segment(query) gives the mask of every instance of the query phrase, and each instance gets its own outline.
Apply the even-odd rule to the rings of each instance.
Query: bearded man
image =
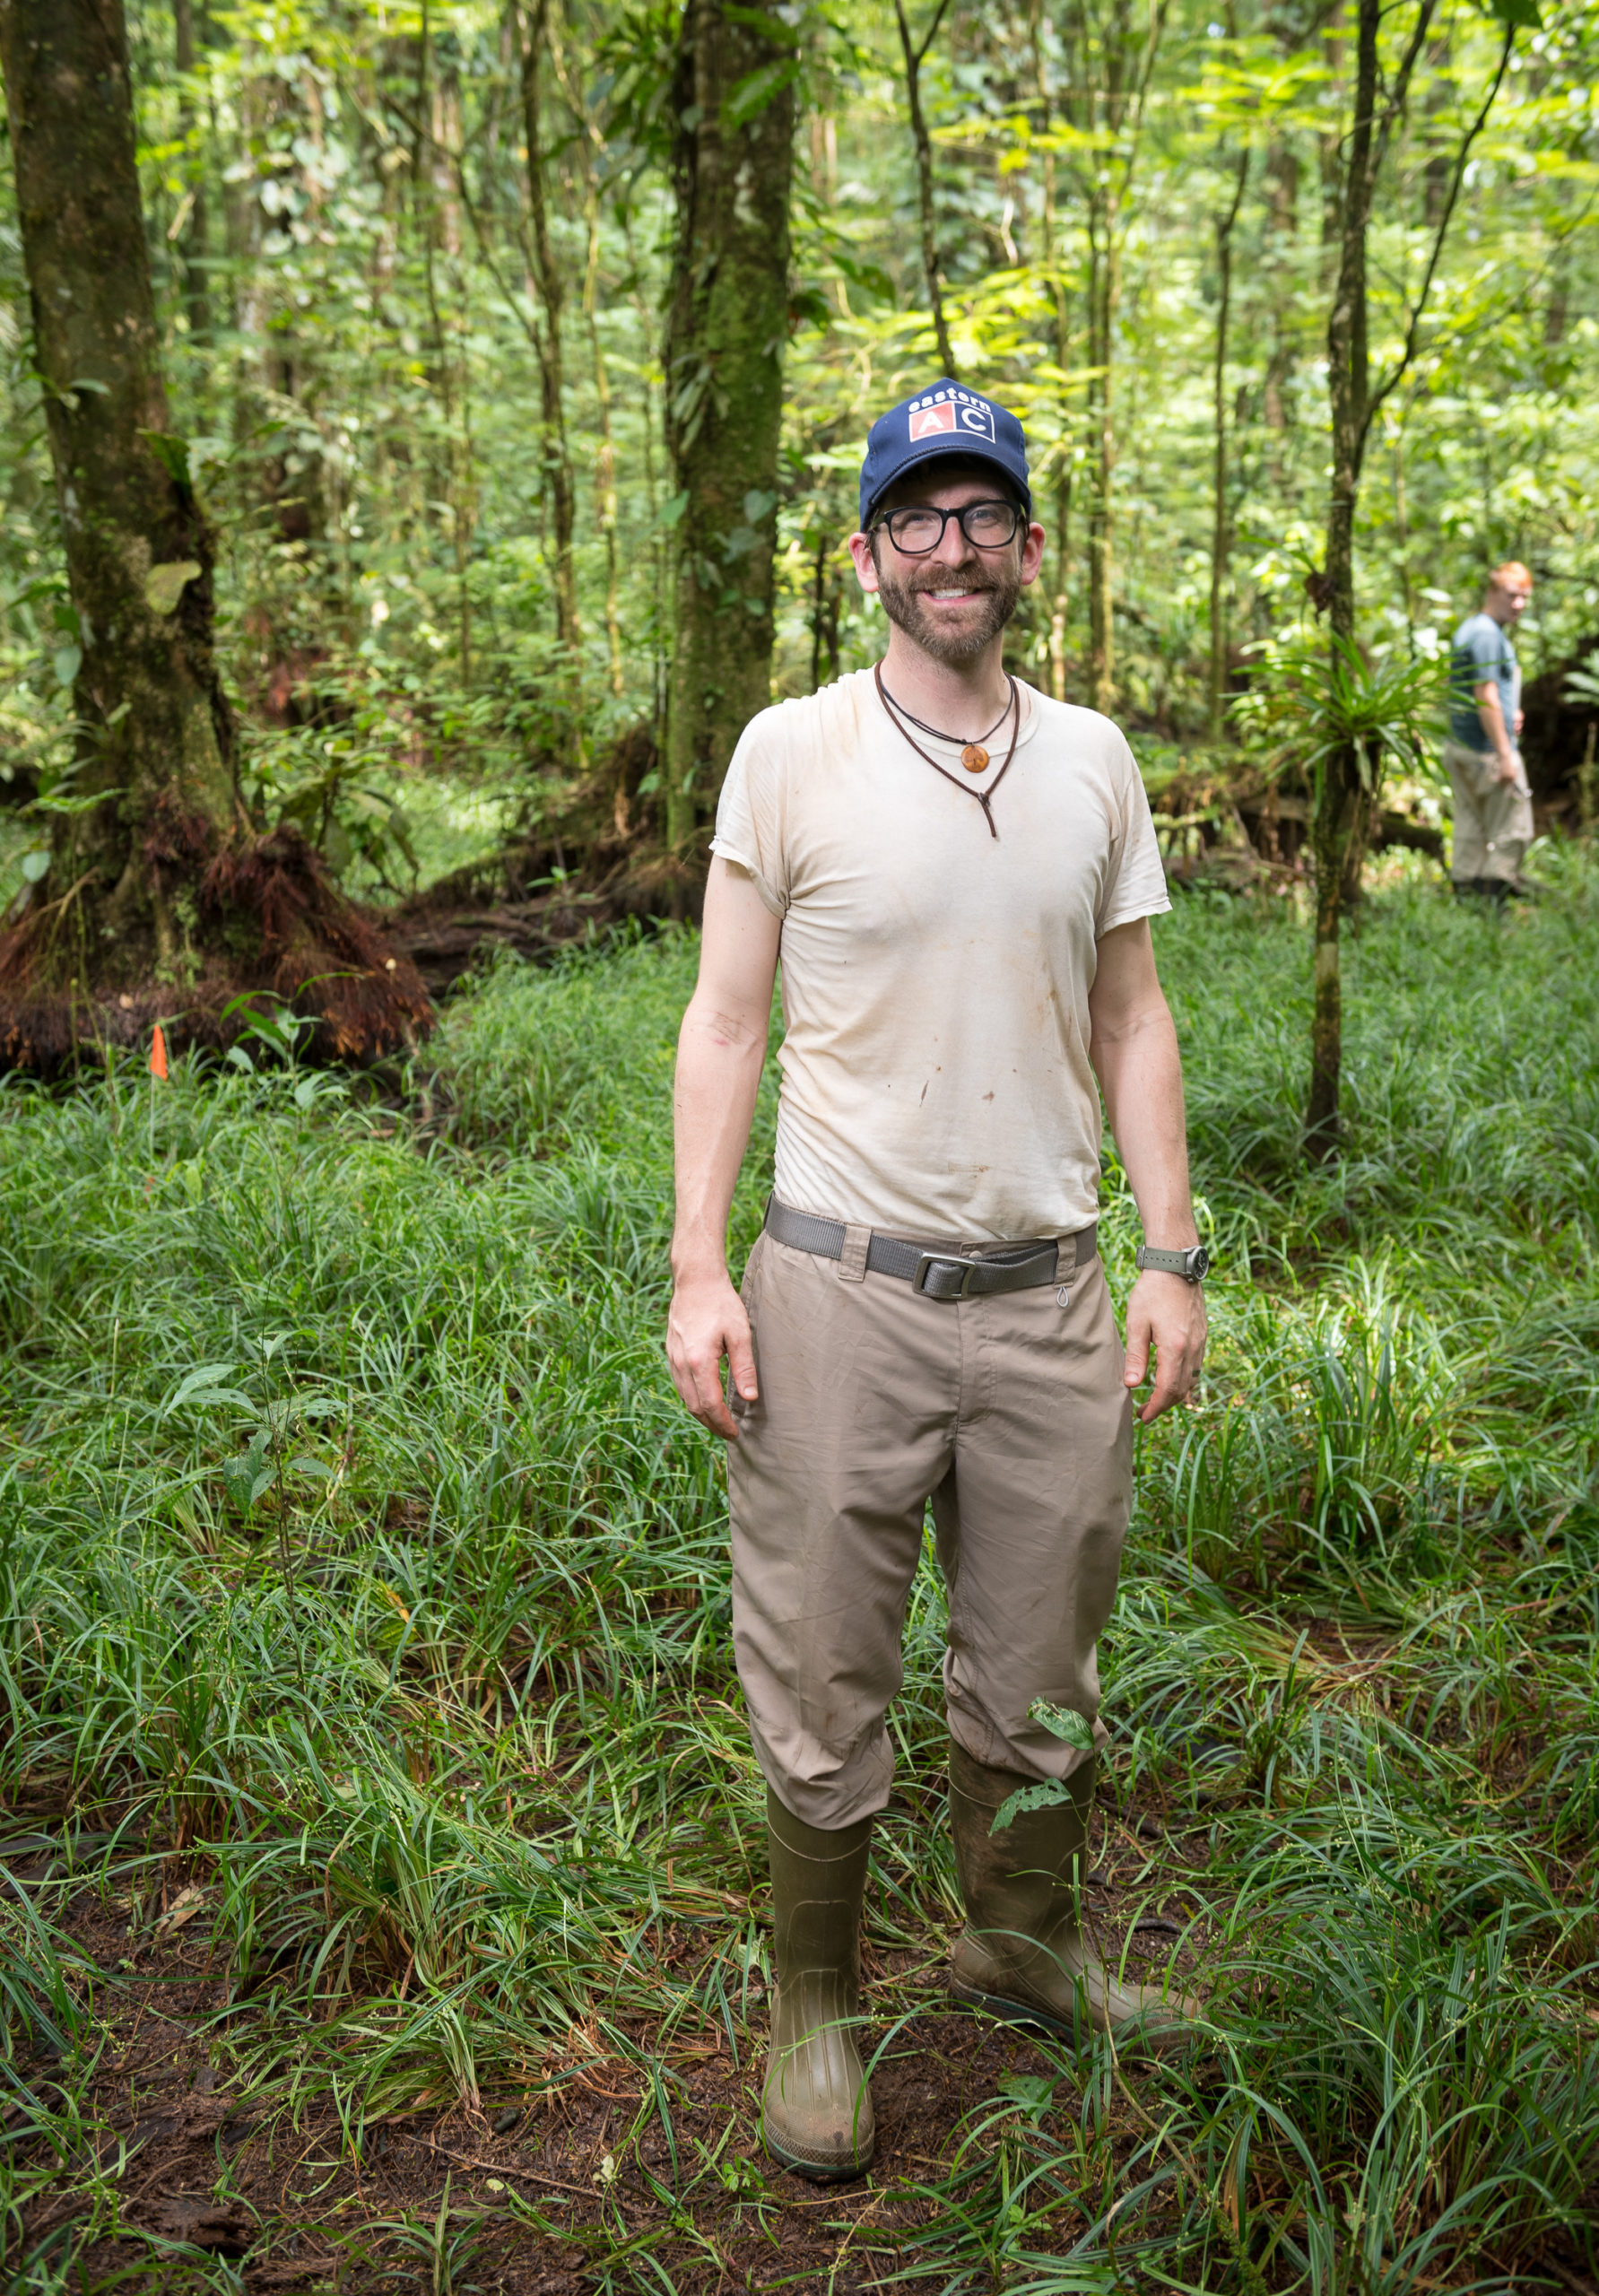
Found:
[[[1175,1031],[1155,971],[1149,918],[1169,907],[1147,801],[1127,742],[1106,718],[1050,700],[1004,670],[1002,633],[1041,562],[1021,423],[995,402],[943,379],[886,413],[870,430],[851,551],[863,590],[881,597],[891,627],[882,663],[757,716],[739,743],[719,800],[697,987],[682,1027],[676,1078],[677,1207],[667,1354],[684,1404],[728,1444],[735,1656],[767,1794],[777,1986],[762,2104],[765,2143],[777,2161],[818,2180],[858,2175],[873,2157],[873,2110],[858,2040],[858,1939],[872,1823],[891,1787],[886,1709],[902,1683],[900,1638],[930,1498],[949,1604],[946,1694],[951,1821],[967,1921],[952,1965],[956,2000],[1068,2037],[1108,2027],[1122,2049],[1187,2047],[1195,2005],[1125,1981],[1101,1962],[1080,1926],[1079,1888],[1101,1725],[1095,1644],[1111,1608],[1130,1504],[1133,1395],[1156,1361],[1146,1423],[1188,1393],[1206,1335]],[[737,1293],[725,1264],[726,1220],[757,1096],[779,954],[786,1019],[774,1194]],[[1146,1233],[1121,1347],[1096,1243],[1101,1092]],[[1004,1812],[1028,1788],[1044,1806]]]

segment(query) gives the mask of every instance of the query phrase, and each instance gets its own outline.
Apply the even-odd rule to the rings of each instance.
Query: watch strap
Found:
[[[1146,1246],[1139,1247],[1136,1257],[1136,1265],[1140,1271],[1147,1269],[1178,1274],[1192,1283],[1201,1281],[1209,1268],[1209,1256],[1203,1246],[1178,1249],[1166,1249]]]

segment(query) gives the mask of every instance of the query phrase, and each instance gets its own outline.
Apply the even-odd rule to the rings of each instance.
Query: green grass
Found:
[[[536,973],[504,964],[455,1005],[400,1114],[326,1077],[180,1068],[156,1091],[133,1065],[71,1096],[8,1086],[0,1103],[0,1313],[5,1345],[0,1506],[0,1694],[12,1832],[57,1846],[0,1892],[4,2271],[21,2288],[239,2284],[247,2264],[158,2239],[138,2215],[139,2166],[96,2148],[109,2076],[179,1887],[199,1888],[215,1988],[191,2034],[285,2157],[309,2131],[334,2167],[292,2222],[254,2202],[257,2259],[309,2226],[354,2285],[506,2286],[519,2241],[615,2290],[781,2285],[793,2189],[694,2083],[708,2057],[746,2069],[760,2036],[765,1946],[760,1788],[732,1674],[722,1462],[673,1401],[663,1361],[672,1036],[696,962],[691,936],[667,934]],[[1189,2071],[1038,2050],[944,2117],[936,2153],[808,2218],[834,2245],[796,2276],[953,2291],[1510,2289],[1591,2278],[1599,2108],[1594,1897],[1599,1872],[1599,874],[1556,853],[1547,902],[1500,920],[1456,909],[1426,883],[1377,896],[1348,954],[1350,1154],[1310,1174],[1296,1147],[1308,1020],[1307,936],[1289,912],[1198,895],[1158,926],[1159,955],[1186,1046],[1195,1176],[1221,1254],[1204,1394],[1141,1439],[1139,1517],[1105,1660],[1124,1910],[1178,1909],[1217,2051]],[[930,1569],[917,1587],[899,1704],[899,1797],[879,1832],[870,1915],[885,2064],[942,2031],[939,1962],[956,1906],[940,1798],[942,1593]],[[349,2181],[378,2125],[439,2129],[468,2154],[513,2105],[556,2118],[595,2078],[627,2097],[590,2203],[439,2174],[426,2205],[381,2209]],[[1103,1235],[1114,1283],[1128,1282],[1136,1221],[1113,1162]],[[769,1088],[735,1214],[741,1249],[758,1220],[774,1109]],[[237,2194],[224,2145],[204,2180]]]

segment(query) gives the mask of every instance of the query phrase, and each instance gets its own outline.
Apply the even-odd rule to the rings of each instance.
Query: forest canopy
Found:
[[[1108,705],[1131,726],[1147,771],[1227,737],[1223,703],[1250,675],[1251,648],[1308,621],[1328,521],[1328,307],[1337,280],[1358,39],[1352,6],[1063,5],[755,9],[744,54],[709,57],[706,6],[588,7],[532,0],[217,7],[135,4],[128,13],[139,187],[172,429],[216,535],[217,659],[239,718],[238,773],[256,822],[293,820],[352,888],[395,896],[517,835],[561,869],[598,847],[693,841],[743,709],[783,696],[873,658],[882,627],[847,566],[855,472],[873,413],[948,366],[1027,423],[1049,554],[1013,628],[1012,665],[1055,694]],[[1504,15],[1462,4],[1393,11],[1381,33],[1386,87],[1416,55],[1380,161],[1369,235],[1372,386],[1404,364],[1371,419],[1355,527],[1359,637],[1368,651],[1432,652],[1499,559],[1524,559],[1538,578],[1522,650],[1529,673],[1582,657],[1599,631],[1595,533],[1595,11],[1508,0]],[[0,535],[0,739],[10,890],[42,871],[53,807],[71,804],[80,627],[65,577],[11,168],[0,169],[0,315],[7,465]],[[764,209],[744,248],[743,349],[720,312],[692,309],[693,230],[714,229],[711,115],[722,138],[749,138]],[[673,666],[685,653],[684,574],[739,670],[698,734]],[[763,362],[780,381],[780,430],[741,433]]]

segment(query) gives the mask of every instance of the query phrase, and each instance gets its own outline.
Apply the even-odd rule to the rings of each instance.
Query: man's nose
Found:
[[[953,567],[962,565],[972,554],[972,549],[957,517],[952,517],[946,522],[939,544],[933,554],[935,561]]]

